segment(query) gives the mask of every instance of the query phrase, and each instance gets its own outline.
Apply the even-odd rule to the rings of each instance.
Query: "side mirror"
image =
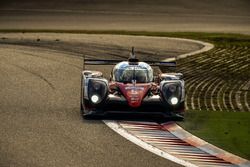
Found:
[[[178,73],[174,74],[177,76],[175,77],[178,77],[181,81],[184,77],[182,73]]]

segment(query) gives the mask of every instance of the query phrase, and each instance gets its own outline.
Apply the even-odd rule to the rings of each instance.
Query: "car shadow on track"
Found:
[[[156,115],[150,116],[152,115],[145,115],[127,114],[105,114],[107,115],[99,116],[94,116],[86,118],[84,116],[83,120],[86,121],[86,120],[89,121],[91,120],[95,122],[95,120],[107,120],[124,121],[131,121],[148,122],[155,122],[160,124],[163,123],[175,121],[183,121],[183,117],[177,116],[173,116],[165,117]]]

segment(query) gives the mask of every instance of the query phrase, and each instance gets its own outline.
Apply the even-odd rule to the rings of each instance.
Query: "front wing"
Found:
[[[83,112],[84,115],[92,114],[93,115],[103,115],[116,113],[119,114],[129,114],[133,115],[134,114],[153,115],[157,115],[170,116],[174,114],[178,114],[182,115],[184,111],[184,102],[180,102],[180,103],[174,106],[172,106],[168,104],[162,100],[161,99],[159,95],[155,95],[150,97],[145,97],[139,107],[135,108],[129,106],[127,100],[122,96],[120,97],[112,95],[109,95],[103,103],[98,105],[94,105],[89,102],[86,98],[83,102],[82,107],[84,111]]]

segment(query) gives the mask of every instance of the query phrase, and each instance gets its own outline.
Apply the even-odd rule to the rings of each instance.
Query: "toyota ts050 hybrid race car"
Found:
[[[103,77],[102,72],[85,70],[82,72],[81,81],[81,97],[80,101],[81,112],[85,118],[91,118],[94,116],[100,116],[110,113],[118,113],[155,114],[169,117],[175,116],[183,118],[185,93],[184,88],[184,81],[181,73],[162,73],[157,76],[153,76],[153,70],[150,66],[165,66],[172,67],[176,66],[176,62],[161,62],[151,61],[141,62],[135,57],[133,49],[128,61],[108,60],[84,59],[84,65],[115,65],[112,70],[110,79],[108,80]]]

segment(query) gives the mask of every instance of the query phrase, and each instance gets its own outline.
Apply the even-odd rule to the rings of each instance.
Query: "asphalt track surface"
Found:
[[[140,48],[138,52],[139,57],[145,59],[151,55],[152,58],[170,57],[200,49],[201,46],[191,43],[179,42],[176,46],[176,41],[162,38],[130,37],[129,38],[118,36],[113,38],[108,36],[101,36],[89,37],[76,35],[42,34],[1,34],[0,49],[0,100],[0,166],[68,166],[107,166],[111,167],[124,166],[165,166],[174,167],[179,165],[157,156],[131,143],[122,137],[115,133],[99,120],[83,120],[80,114],[79,108],[80,88],[80,75],[82,68],[82,55],[86,54],[92,57],[107,58],[110,54],[113,58],[122,59],[127,58],[128,48],[132,41],[136,43],[135,45]],[[94,67],[101,69],[107,77],[111,67]],[[155,40],[160,40],[162,46],[151,44]],[[163,49],[151,50],[158,47],[162,47]],[[117,38],[116,45],[112,41]],[[165,46],[162,41],[166,41]],[[131,38],[140,38],[134,40]],[[158,53],[158,56],[152,56]],[[150,45],[153,47],[146,47]]]
[[[190,1],[180,0],[169,1],[163,0],[77,0],[21,0],[1,0],[0,5],[0,29],[37,29],[42,30],[46,29],[53,30],[103,30],[148,31],[177,32],[175,31],[202,32],[243,33],[250,34],[250,4],[249,0],[218,0],[214,1],[208,0],[188,0]]]
[[[200,49],[200,46],[183,45],[172,41],[165,44],[156,41],[142,39],[138,41],[130,39],[119,41],[102,37],[89,41],[89,37],[85,37],[77,35],[70,35],[64,38],[62,34],[51,34],[47,35],[35,34],[28,38],[29,34],[1,34],[0,39],[0,150],[0,166],[107,166],[139,166],[179,166],[172,162],[157,156],[131,143],[114,132],[105,125],[100,120],[92,121],[83,120],[80,115],[79,108],[80,86],[80,75],[82,68],[82,54],[88,54],[91,58],[99,57],[123,59],[127,57],[130,46],[135,46],[138,51],[137,55],[143,59],[150,57],[160,59],[185,53]],[[44,0],[1,0],[0,5],[0,29],[22,29],[99,30],[180,31],[223,32],[250,33],[250,14],[249,8],[250,4],[248,0],[220,0],[214,1],[206,0],[202,1],[196,0],[185,1],[181,0],[172,1],[158,0],[154,1],[148,0],[141,1],[135,0],[118,1],[114,0],[96,0],[92,1],[86,0],[52,0],[48,1]],[[105,76],[108,77],[111,67],[87,67],[104,71]]]

